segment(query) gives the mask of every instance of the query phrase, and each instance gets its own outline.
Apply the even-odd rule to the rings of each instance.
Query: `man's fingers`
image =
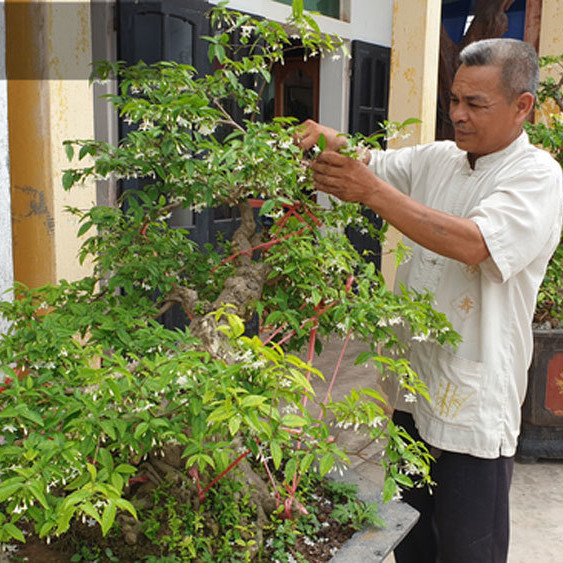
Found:
[[[348,157],[332,151],[326,150],[319,154],[313,163],[326,164],[331,166],[340,167],[344,166],[350,159]]]
[[[304,151],[306,151],[313,147],[317,142],[320,135],[319,126],[317,123],[309,119],[298,126],[296,134],[294,138],[297,145]]]

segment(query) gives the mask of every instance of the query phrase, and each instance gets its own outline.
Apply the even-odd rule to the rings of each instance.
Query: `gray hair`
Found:
[[[528,92],[535,96],[539,81],[539,72],[538,57],[534,48],[526,42],[514,39],[502,38],[496,38],[477,41],[470,44],[462,50],[459,57],[461,63],[467,66],[498,66],[501,70],[501,85],[509,101],[523,93]]]

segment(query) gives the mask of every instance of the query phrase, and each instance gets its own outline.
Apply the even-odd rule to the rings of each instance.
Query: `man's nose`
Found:
[[[453,123],[462,122],[467,121],[467,113],[464,105],[460,103],[450,104],[450,118]]]

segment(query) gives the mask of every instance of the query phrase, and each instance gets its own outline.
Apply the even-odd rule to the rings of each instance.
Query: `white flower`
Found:
[[[428,339],[428,335],[424,334],[417,334],[419,335],[414,335],[412,338],[413,341],[422,342],[427,341]]]
[[[153,127],[153,123],[149,120],[145,118],[139,127],[139,131],[149,130],[149,129]]]
[[[241,37],[250,37],[251,34],[254,30],[254,26],[250,25],[245,25],[241,26]]]
[[[215,127],[216,126],[212,125],[203,124],[198,127],[198,132],[203,135],[205,136],[213,134],[214,130],[215,132]]]
[[[313,546],[316,545],[316,542],[309,537],[307,536],[303,536],[303,540],[305,544],[309,546]]]
[[[413,403],[417,401],[417,397],[413,394],[411,393],[407,393],[409,394],[405,394],[404,397],[405,402],[409,403]]]

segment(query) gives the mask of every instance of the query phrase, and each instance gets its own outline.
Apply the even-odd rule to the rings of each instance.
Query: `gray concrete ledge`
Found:
[[[386,523],[386,527],[382,529],[370,527],[358,532],[335,554],[330,563],[381,563],[394,549],[402,540],[417,522],[419,514],[415,509],[400,501],[391,501],[383,505],[381,487],[355,469],[351,469],[340,476],[331,475],[332,479],[338,482],[350,483],[358,486],[358,497],[365,502],[378,502],[380,508],[379,513]]]

